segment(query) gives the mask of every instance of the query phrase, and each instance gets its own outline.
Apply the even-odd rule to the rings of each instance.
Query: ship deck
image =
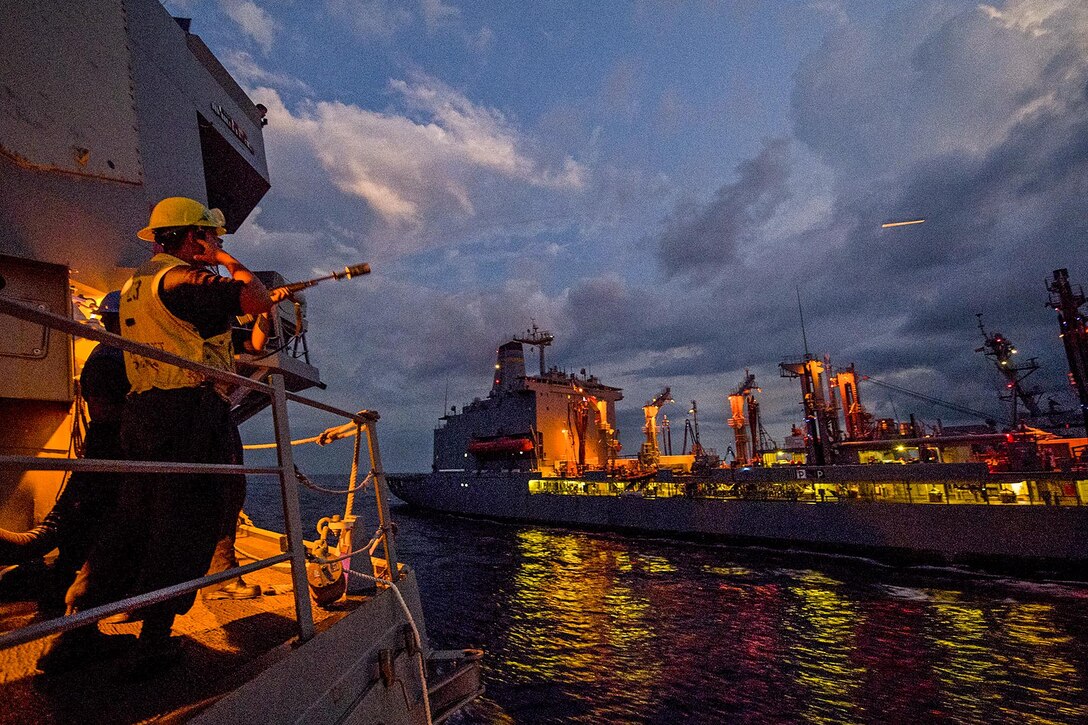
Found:
[[[189,613],[176,619],[173,635],[181,641],[181,660],[173,667],[157,673],[132,672],[124,656],[47,677],[36,672],[35,663],[53,636],[0,652],[0,723],[108,723],[175,722],[187,719],[290,653],[297,632],[289,572],[278,567],[245,575],[248,583],[261,585],[266,594],[252,600],[197,600]],[[8,631],[40,620],[36,602],[10,596],[0,604],[0,631]],[[322,631],[358,607],[365,598],[352,596],[333,611],[313,607],[317,630]],[[260,557],[279,553],[274,544],[259,539],[239,536],[239,547]],[[135,623],[98,625],[105,634],[138,634],[140,625]]]

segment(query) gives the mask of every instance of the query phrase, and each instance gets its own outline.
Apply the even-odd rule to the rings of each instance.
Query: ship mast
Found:
[[[553,343],[554,339],[553,334],[548,331],[540,330],[534,321],[533,321],[531,330],[526,330],[525,335],[521,337],[514,337],[513,341],[538,347],[539,355],[540,376],[544,376],[546,371],[545,364],[545,348]]]
[[[1011,402],[1012,409],[1011,420],[1011,427],[1015,429],[1019,423],[1019,403],[1022,402],[1029,416],[1033,418],[1041,415],[1037,401],[1042,391],[1037,387],[1027,390],[1022,384],[1025,379],[1039,369],[1037,358],[1033,357],[1023,364],[1016,365],[1011,358],[1018,352],[1009,339],[999,333],[988,334],[982,322],[982,313],[976,313],[979,329],[984,337],[984,345],[975,349],[994,361],[995,366],[1005,379],[1008,392],[1000,396],[1001,400]]]
[[[1087,301],[1081,288],[1075,294],[1069,282],[1067,269],[1060,269],[1053,272],[1053,282],[1046,286],[1050,296],[1048,306],[1057,311],[1060,330],[1068,361],[1071,381],[1077,392],[1086,431],[1088,433],[1088,318],[1079,309]]]

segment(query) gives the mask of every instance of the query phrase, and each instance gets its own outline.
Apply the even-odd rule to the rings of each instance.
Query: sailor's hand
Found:
[[[278,287],[270,290],[269,294],[273,304],[278,303],[286,299],[290,299],[294,301],[293,295],[284,287]]]
[[[200,250],[192,256],[194,260],[208,264],[217,265],[226,263],[225,257],[233,259],[222,250],[221,241],[217,238],[212,241],[202,237],[195,240]]]

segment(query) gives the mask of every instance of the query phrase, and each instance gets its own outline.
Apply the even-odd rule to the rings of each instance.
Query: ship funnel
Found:
[[[520,387],[520,381],[526,375],[523,346],[520,342],[512,341],[504,344],[498,348],[492,393],[497,393],[501,391],[508,391]]]

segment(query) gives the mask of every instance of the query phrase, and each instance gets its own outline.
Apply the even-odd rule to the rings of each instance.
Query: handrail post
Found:
[[[379,524],[386,553],[390,579],[395,582],[399,579],[399,572],[396,554],[392,523],[389,512],[388,503],[388,491],[386,478],[381,462],[377,438],[374,428],[376,421],[370,420],[365,425],[371,468],[374,479],[376,503],[378,508]]]
[[[287,541],[291,564],[291,572],[300,642],[314,637],[315,631],[306,572],[305,549],[302,529],[297,478],[295,473],[287,413],[284,380],[282,374],[275,373],[268,376],[268,382],[272,389],[271,403],[276,443]]]

